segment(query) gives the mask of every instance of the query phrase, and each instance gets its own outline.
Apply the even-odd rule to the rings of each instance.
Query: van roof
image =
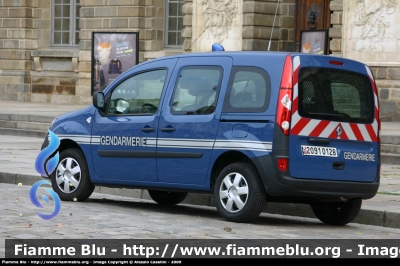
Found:
[[[332,55],[324,55],[310,54],[295,52],[287,52],[265,51],[217,51],[215,52],[203,52],[189,53],[173,55],[166,56],[158,58],[148,61],[148,62],[152,61],[152,62],[168,58],[179,58],[202,57],[225,56],[233,57],[233,59],[237,58],[241,58],[244,56],[249,56],[253,58],[257,58],[261,57],[270,56],[276,58],[285,57],[290,54],[293,58],[294,56],[309,57],[327,57],[333,59],[337,59],[341,61],[348,62],[352,62],[361,64],[365,64],[364,63],[350,59],[336,56]]]

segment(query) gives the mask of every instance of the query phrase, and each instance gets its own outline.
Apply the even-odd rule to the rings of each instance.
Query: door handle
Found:
[[[332,169],[339,170],[343,170],[345,167],[345,163],[341,162],[333,162],[332,167],[334,168]]]
[[[153,132],[156,130],[154,128],[146,127],[145,127],[140,130],[143,132]]]
[[[312,143],[321,144],[329,144],[330,142],[330,140],[328,139],[311,138],[310,138],[308,138],[308,142]]]
[[[176,129],[171,127],[166,127],[168,128],[162,128],[161,131],[164,132],[172,132],[176,131]]]

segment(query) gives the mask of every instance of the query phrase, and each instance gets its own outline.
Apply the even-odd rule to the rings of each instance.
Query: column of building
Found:
[[[330,4],[331,14],[331,24],[332,26],[329,31],[330,45],[330,49],[332,53],[332,55],[337,56],[342,56],[342,32],[343,4],[343,0],[332,0]]]
[[[39,1],[22,1],[4,0],[0,2],[0,100],[25,101],[30,101],[31,83],[30,71],[32,70],[32,63],[30,51],[37,48],[37,38],[40,33],[37,29],[38,25],[38,20],[43,14],[37,8]]]

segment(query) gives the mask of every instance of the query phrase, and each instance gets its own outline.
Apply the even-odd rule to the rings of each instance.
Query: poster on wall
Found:
[[[92,96],[95,92],[102,91],[120,75],[132,67],[138,64],[139,32],[92,32],[92,53],[93,57],[92,62]]]
[[[300,52],[302,53],[319,54],[326,55],[328,51],[328,30],[303,30],[302,32],[301,30],[300,47]]]

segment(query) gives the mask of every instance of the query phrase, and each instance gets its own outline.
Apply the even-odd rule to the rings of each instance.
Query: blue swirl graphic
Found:
[[[37,172],[43,176],[45,176],[49,177],[51,174],[55,169],[59,161],[59,152],[56,153],[54,157],[50,158],[51,154],[53,154],[58,148],[60,144],[60,140],[59,139],[52,131],[48,130],[50,138],[50,142],[47,147],[42,150],[38,155],[35,162],[35,168]],[[47,158],[49,160],[48,161],[46,165],[45,164]]]
[[[53,213],[49,214],[44,214],[37,212],[36,213],[39,217],[45,220],[49,220],[53,218],[58,215],[61,209],[61,202],[59,196],[52,190],[48,188],[43,188],[52,196],[54,203],[54,209]],[[46,180],[42,180],[35,183],[31,188],[29,192],[29,196],[31,201],[36,207],[40,208],[44,208],[42,204],[39,201],[37,197],[37,192],[40,186],[44,184],[52,185],[51,184],[50,182]],[[42,199],[47,203],[49,203],[48,197],[44,195],[43,194]]]

